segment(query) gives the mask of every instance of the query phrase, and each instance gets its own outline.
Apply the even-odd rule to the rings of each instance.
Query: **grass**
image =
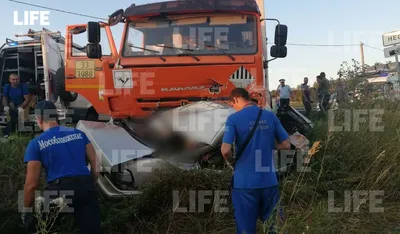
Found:
[[[328,131],[330,126],[326,117],[313,116],[315,128],[308,137],[312,142],[321,141],[319,151],[314,154],[310,164],[311,172],[294,172],[280,181],[282,199],[280,203],[284,211],[285,220],[278,225],[282,232],[293,233],[400,233],[400,194],[399,190],[400,180],[400,152],[397,147],[400,140],[400,104],[369,101],[362,103],[356,103],[346,107],[347,113],[359,109],[369,110],[374,109],[385,110],[381,120],[384,124],[384,131],[371,131],[369,121],[359,125],[359,131]],[[102,200],[102,217],[105,233],[235,233],[235,222],[229,197],[227,201],[229,212],[214,212],[212,205],[205,205],[204,212],[173,213],[173,191],[179,191],[181,207],[190,207],[190,191],[210,190],[215,191],[228,191],[231,173],[229,170],[222,173],[206,171],[180,171],[172,168],[171,170],[159,172],[156,181],[143,189],[144,193],[136,198],[117,201]],[[1,184],[0,197],[0,233],[22,233],[22,227],[17,207],[18,190],[22,190],[25,170],[22,162],[24,149],[29,139],[25,138],[14,138],[10,143],[1,145],[0,158],[0,179]],[[372,197],[360,206],[359,212],[355,212],[358,204],[349,204],[350,199],[345,195],[359,191],[359,198]],[[64,233],[75,233],[72,220],[67,220],[63,227]],[[341,115],[346,112],[342,110],[335,114],[336,125],[345,118]],[[342,207],[343,211],[329,211],[329,202],[333,200],[335,208]],[[373,201],[379,207],[384,207],[383,212],[373,212]],[[381,192],[382,196],[373,197],[374,192]],[[262,226],[260,222],[258,227],[261,234]],[[214,196],[205,196],[212,200]],[[334,198],[330,195],[334,191]]]

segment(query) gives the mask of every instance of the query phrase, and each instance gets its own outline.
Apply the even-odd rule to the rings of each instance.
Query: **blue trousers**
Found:
[[[256,229],[257,219],[260,218],[263,222],[268,221],[274,210],[280,198],[278,186],[266,188],[260,189],[242,189],[232,188],[232,201],[234,208],[234,213],[236,224],[237,234],[256,234]]]

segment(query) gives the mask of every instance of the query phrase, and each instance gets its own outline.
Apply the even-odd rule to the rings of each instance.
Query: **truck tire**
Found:
[[[74,101],[77,99],[78,95],[77,93],[73,93],[65,90],[65,69],[64,67],[60,67],[57,71],[55,75],[55,87],[57,95],[60,97],[61,101],[69,103]]]

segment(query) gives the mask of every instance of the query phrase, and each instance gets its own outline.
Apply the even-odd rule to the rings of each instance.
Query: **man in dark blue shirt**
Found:
[[[38,125],[44,132],[29,142],[25,152],[24,163],[27,163],[27,172],[24,190],[24,209],[22,217],[23,221],[26,226],[31,226],[34,221],[32,221],[32,213],[29,213],[33,205],[35,190],[39,186],[40,173],[42,166],[46,172],[46,181],[48,185],[45,191],[55,191],[55,197],[49,197],[52,199],[65,195],[69,200],[68,193],[61,194],[65,191],[74,191],[69,206],[73,207],[75,218],[80,228],[83,233],[101,233],[100,207],[99,205],[95,183],[98,177],[99,171],[99,166],[95,151],[91,143],[84,132],[73,128],[59,126],[57,123],[57,111],[55,105],[49,101],[41,101],[36,105],[35,114]],[[86,167],[86,158],[89,161],[91,170]]]
[[[256,131],[241,155],[236,160],[232,182],[232,199],[238,234],[252,234],[256,233],[256,222],[259,216],[263,221],[267,221],[271,215],[279,199],[278,181],[277,179],[273,156],[274,149],[290,149],[291,144],[287,133],[282,126],[280,122],[273,112],[266,110],[262,110],[258,125]],[[231,104],[236,112],[227,118],[221,151],[225,159],[229,161],[233,143],[235,142],[237,152],[241,149],[256,121],[260,108],[251,103],[248,92],[242,88],[236,88],[230,93]],[[278,144],[275,144],[276,139]]]
[[[3,135],[6,139],[12,131],[15,131],[15,126],[18,121],[18,117],[23,119],[24,114],[29,114],[27,108],[31,100],[31,95],[30,97],[29,89],[27,84],[20,83],[20,79],[18,75],[14,73],[10,75],[9,80],[10,84],[6,84],[3,89],[3,102],[4,112],[9,115],[10,119],[9,119],[6,127],[3,131]]]

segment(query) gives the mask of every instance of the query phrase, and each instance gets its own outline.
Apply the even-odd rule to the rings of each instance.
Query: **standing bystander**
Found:
[[[327,111],[330,99],[330,85],[329,81],[326,77],[325,73],[323,72],[322,71],[318,77],[317,75],[317,81],[319,85],[317,90],[318,98],[320,104],[320,108],[323,113],[326,113]]]
[[[302,96],[302,101],[306,111],[306,116],[308,117],[310,114],[312,107],[311,109],[311,104],[313,103],[310,96],[310,91],[308,83],[308,78],[306,77],[304,78],[304,82],[305,83],[301,84]]]
[[[290,86],[285,84],[285,79],[281,79],[279,80],[280,84],[277,89],[277,92],[279,96],[280,102],[279,109],[282,110],[286,111],[290,104],[291,93],[291,89]]]

